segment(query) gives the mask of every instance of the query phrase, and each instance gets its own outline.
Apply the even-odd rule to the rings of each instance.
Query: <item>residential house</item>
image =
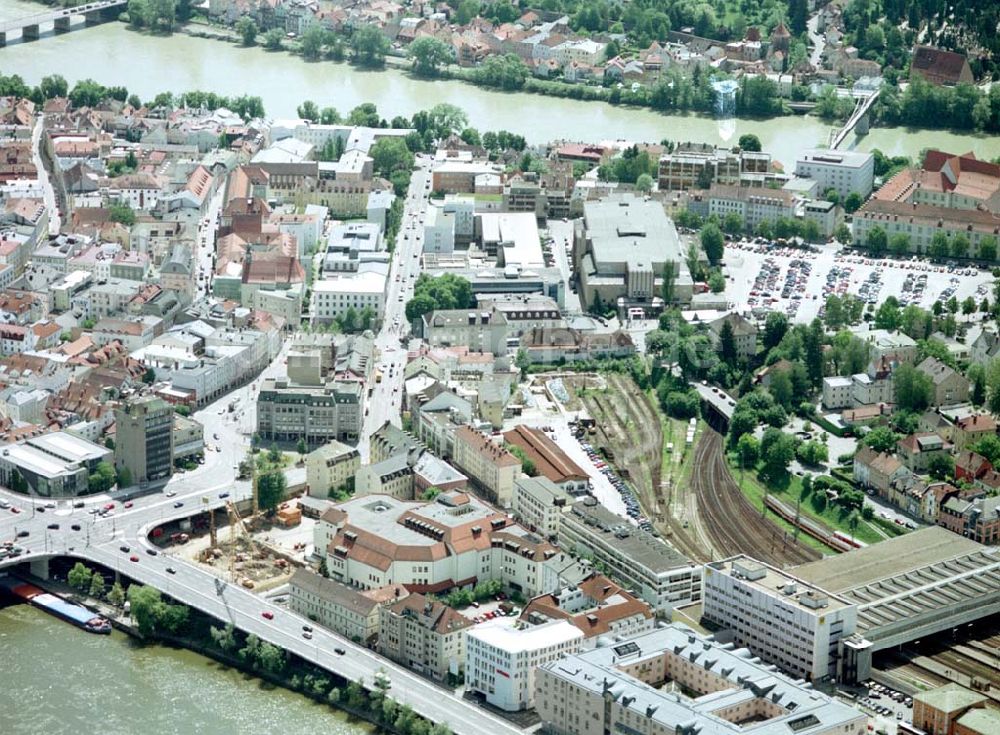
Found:
[[[855,482],[865,487],[872,488],[877,491],[880,496],[887,496],[891,483],[901,479],[911,473],[901,461],[890,453],[875,451],[869,447],[863,447],[855,453],[853,465]]]
[[[946,455],[952,447],[935,433],[915,433],[907,436],[897,442],[896,451],[898,457],[909,470],[916,473],[922,473],[926,471],[931,458]]]
[[[957,419],[954,426],[953,439],[956,450],[963,450],[975,444],[980,440],[988,436],[995,436],[997,432],[997,423],[995,418],[988,414],[974,414]]]
[[[489,437],[467,426],[462,426],[455,433],[453,460],[457,467],[485,490],[494,501],[504,507],[510,507],[512,503],[514,481],[521,474],[521,464],[520,460]]]
[[[952,405],[968,401],[969,391],[969,381],[965,376],[934,357],[927,357],[917,366],[917,370],[930,377],[933,383],[934,393],[932,397],[932,406]]]
[[[471,620],[443,603],[415,593],[381,609],[378,647],[379,653],[388,657],[438,681],[446,680],[450,676],[457,678],[461,673],[465,657],[465,632],[474,624]]]
[[[992,545],[1000,544],[1000,496],[965,498],[956,495],[947,500],[941,509],[938,522],[943,526],[956,533],[981,543]]]
[[[913,48],[910,71],[910,78],[921,77],[932,84],[952,86],[963,83],[970,84],[975,81],[967,58],[964,54],[924,45],[918,45]]]
[[[757,328],[753,323],[734,311],[708,323],[709,329],[717,349],[719,348],[723,324],[729,324],[732,331],[736,353],[738,358],[749,358],[755,355],[757,350]]]
[[[993,467],[989,460],[981,455],[971,450],[966,449],[956,451],[954,462],[954,467],[955,477],[957,481],[963,481],[974,482],[988,473]]]

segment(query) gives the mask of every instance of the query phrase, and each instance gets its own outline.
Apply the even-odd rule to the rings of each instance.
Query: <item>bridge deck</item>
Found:
[[[73,16],[80,16],[118,6],[123,6],[127,4],[127,0],[102,0],[98,2],[94,2],[70,8],[63,8],[14,19],[0,23],[0,32],[5,33],[22,30],[26,27],[49,23],[61,18]]]

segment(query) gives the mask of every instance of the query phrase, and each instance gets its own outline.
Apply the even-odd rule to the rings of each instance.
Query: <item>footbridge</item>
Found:
[[[100,0],[69,8],[61,8],[7,21],[0,23],[0,46],[5,46],[10,38],[20,35],[22,42],[40,39],[43,27],[51,25],[55,33],[64,33],[73,29],[72,22],[73,18],[84,18],[83,28],[113,19],[116,15],[114,11],[127,5],[127,0]]]
[[[856,94],[856,102],[854,110],[848,120],[843,127],[833,133],[829,148],[836,151],[853,131],[860,135],[865,135],[869,132],[870,118],[870,111],[878,97],[880,91],[875,91]]]

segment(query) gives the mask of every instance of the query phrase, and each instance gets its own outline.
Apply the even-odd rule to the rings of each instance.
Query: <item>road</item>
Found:
[[[477,734],[487,732],[508,735],[519,732],[516,727],[364,648],[315,625],[312,640],[302,638],[302,627],[310,621],[236,586],[226,584],[210,573],[165,552],[150,556],[149,530],[162,523],[186,517],[195,507],[219,507],[225,502],[218,494],[228,492],[233,499],[246,499],[251,492],[247,482],[232,482],[232,473],[223,453],[210,453],[204,465],[194,472],[172,478],[165,492],[135,498],[130,509],[116,503],[116,511],[109,517],[98,517],[89,510],[110,501],[87,499],[87,508],[73,508],[68,501],[59,502],[58,507],[45,509],[41,500],[33,508],[30,500],[3,490],[0,495],[20,509],[20,514],[0,509],[0,540],[13,539],[26,550],[17,563],[60,554],[103,565],[144,584],[154,585],[170,596],[296,654],[350,680],[362,679],[370,685],[379,671],[385,671],[392,684],[392,696],[434,722],[445,722],[457,733]],[[235,436],[232,423],[224,419],[220,426]],[[11,564],[11,560],[0,561],[0,569]],[[270,612],[274,619],[264,619],[263,612]],[[218,476],[230,478],[213,485]],[[335,653],[337,647],[347,652],[342,656]]]
[[[807,22],[807,31],[812,47],[810,55],[810,63],[818,69],[821,68],[822,55],[825,49],[825,34],[818,31],[819,17],[818,11],[810,17]]]
[[[382,325],[374,343],[379,356],[375,367],[382,373],[381,383],[372,378],[364,422],[358,447],[363,463],[368,463],[370,435],[387,421],[400,426],[403,374],[406,363],[406,351],[400,339],[410,333],[410,326],[405,317],[405,304],[412,295],[415,282],[420,273],[423,236],[422,224],[430,193],[430,157],[418,157],[404,204],[403,222],[398,233],[390,269],[385,312],[382,316]]]
[[[49,235],[59,235],[61,225],[60,216],[53,187],[42,159],[40,146],[43,132],[45,115],[40,113],[37,118],[32,133],[32,152],[33,162],[37,170],[37,178],[43,190],[44,203],[49,215]]]

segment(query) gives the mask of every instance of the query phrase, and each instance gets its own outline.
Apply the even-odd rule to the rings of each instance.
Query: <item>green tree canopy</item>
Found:
[[[452,48],[436,37],[430,36],[421,36],[410,43],[407,52],[413,63],[414,72],[424,76],[436,76],[442,66],[449,64],[453,59],[453,53]]]

